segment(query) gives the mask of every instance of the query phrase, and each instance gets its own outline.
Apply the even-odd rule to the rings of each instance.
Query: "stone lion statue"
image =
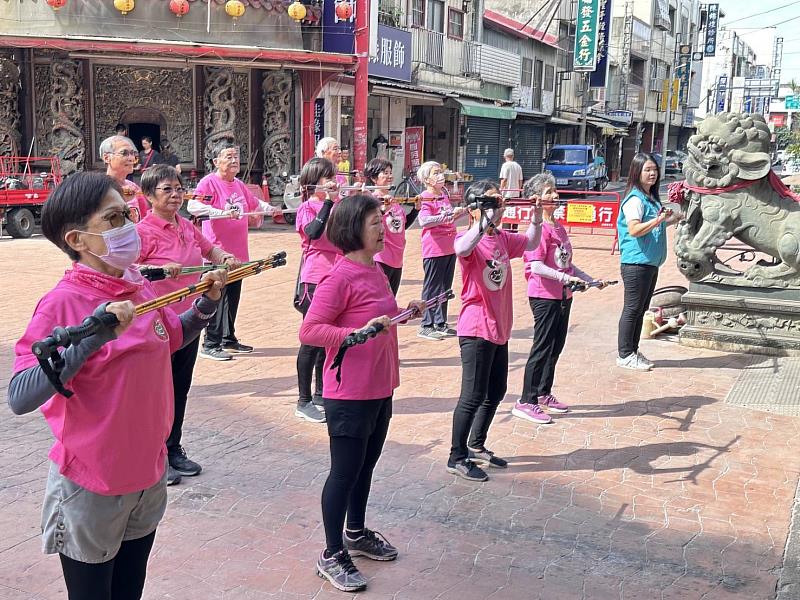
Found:
[[[691,281],[708,281],[752,287],[800,287],[800,198],[789,191],[772,170],[769,149],[771,134],[762,116],[722,113],[704,119],[687,144],[688,156],[684,163],[685,181],[670,185],[670,200],[681,202],[684,216],[677,228],[675,246],[679,269]],[[733,237],[749,245],[757,252],[769,255],[775,259],[773,265],[756,264],[742,273],[726,266],[717,258],[716,251]]]

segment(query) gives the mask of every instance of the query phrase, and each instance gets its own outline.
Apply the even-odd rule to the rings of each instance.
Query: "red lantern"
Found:
[[[353,10],[351,5],[347,2],[341,2],[336,5],[335,13],[339,20],[345,21],[350,19],[353,14]]]
[[[189,12],[190,6],[188,0],[170,0],[169,8],[172,13],[178,17],[181,17]]]
[[[61,8],[66,5],[66,0],[46,0],[48,5],[55,11],[57,11]]]

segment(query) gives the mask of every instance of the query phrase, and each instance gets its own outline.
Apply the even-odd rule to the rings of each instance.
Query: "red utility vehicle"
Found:
[[[41,216],[41,207],[51,192],[62,180],[59,157],[36,157],[0,156],[0,218],[7,233],[15,238],[27,238],[31,236]]]

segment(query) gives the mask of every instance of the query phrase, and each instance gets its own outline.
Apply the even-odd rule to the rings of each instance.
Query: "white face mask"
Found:
[[[445,178],[444,174],[440,173],[432,176],[428,179],[432,186],[433,185],[440,185],[444,184],[445,180]]]
[[[139,257],[141,246],[141,241],[135,224],[130,221],[123,226],[105,231],[101,234],[90,232],[82,232],[92,235],[98,235],[102,236],[106,245],[106,253],[102,256],[89,252],[111,267],[117,269],[124,271],[134,263]]]

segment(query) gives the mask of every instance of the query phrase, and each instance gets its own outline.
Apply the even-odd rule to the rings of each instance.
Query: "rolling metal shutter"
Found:
[[[511,146],[515,151],[515,160],[519,163],[522,168],[523,174],[526,180],[531,177],[542,172],[544,159],[543,155],[544,149],[544,126],[537,125],[530,123],[515,122],[512,128],[512,142]]]
[[[473,175],[476,180],[486,178],[498,180],[503,151],[507,145],[510,121],[480,117],[467,117],[467,139],[465,169],[467,173]]]

